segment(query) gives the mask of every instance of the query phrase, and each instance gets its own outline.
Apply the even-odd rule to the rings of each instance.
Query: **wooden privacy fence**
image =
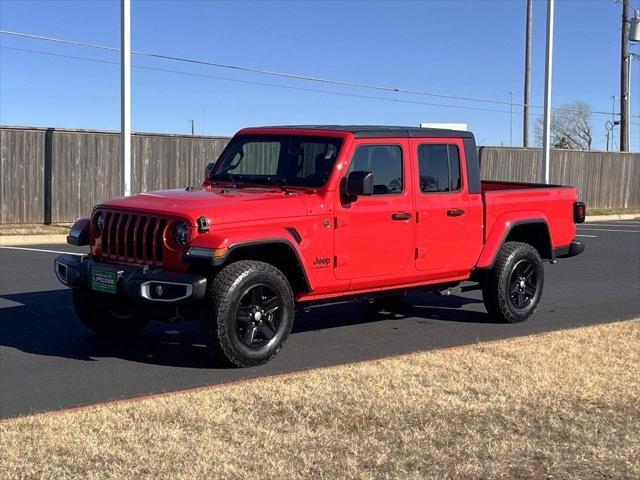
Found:
[[[11,127],[0,127],[0,169],[2,177],[0,181],[0,223],[32,223],[69,222],[89,214],[96,203],[120,195],[120,140],[117,132]],[[207,162],[215,161],[228,141],[228,137],[208,137],[137,133],[132,135],[132,192],[138,192],[201,184]]]
[[[600,152],[592,151],[588,152],[564,150],[552,150],[550,164],[550,183],[575,186],[578,190],[579,198],[586,203],[588,208],[640,208],[640,153]],[[542,182],[540,166],[542,155],[541,149],[508,148],[499,147],[479,147],[482,178],[490,180],[527,182]]]
[[[119,159],[119,137],[116,132],[20,127],[0,127],[0,223],[32,223],[69,222],[89,214],[96,203],[119,195],[120,164]],[[201,184],[206,163],[215,161],[228,141],[227,137],[204,137],[179,135],[135,133],[132,139],[132,192],[137,192]],[[581,199],[591,208],[619,208],[640,207],[640,154],[628,154],[604,152],[582,152],[559,150],[552,153],[551,182],[577,186]],[[540,181],[539,162],[542,152],[538,149],[480,147],[481,172],[484,179],[534,182]]]

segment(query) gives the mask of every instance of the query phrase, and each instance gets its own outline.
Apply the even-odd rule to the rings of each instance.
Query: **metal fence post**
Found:
[[[44,167],[43,190],[43,199],[44,203],[43,216],[43,224],[51,224],[52,220],[52,175],[53,153],[53,136],[54,128],[48,128],[45,133],[44,142]]]

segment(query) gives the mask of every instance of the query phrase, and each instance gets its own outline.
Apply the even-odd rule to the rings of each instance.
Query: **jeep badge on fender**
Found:
[[[316,257],[313,262],[313,265],[317,267],[326,267],[330,265],[330,259],[329,257],[319,258],[321,257]]]

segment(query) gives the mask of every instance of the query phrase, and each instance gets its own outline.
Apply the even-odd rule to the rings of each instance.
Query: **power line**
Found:
[[[511,102],[500,100],[439,93],[378,85],[319,77],[262,69],[251,67],[213,62],[148,52],[132,51],[132,54],[146,57],[201,65],[259,74],[305,81],[325,83],[351,87],[371,89],[388,92],[427,96],[457,100],[503,105],[511,105]],[[0,29],[0,34],[64,44],[99,49],[114,52],[119,52],[119,48],[85,42],[58,38]],[[575,112],[580,110],[561,107],[555,107],[553,110]],[[609,116],[610,112],[591,111],[595,114],[601,114]],[[513,103],[514,106],[524,107],[525,103]],[[544,108],[539,105],[527,105],[532,108]]]
[[[261,86],[300,91],[333,95],[398,103],[422,105],[446,108],[451,108],[469,110],[484,111],[494,113],[512,113],[507,110],[502,110],[437,103],[426,102],[411,100],[350,93],[319,89],[300,87],[275,83],[246,80],[221,76],[211,75],[185,71],[138,65],[132,65],[134,68],[144,70],[175,74],[187,76]],[[1,49],[68,59],[118,66],[119,62],[74,55],[69,55],[39,50],[0,45]],[[540,117],[542,114],[528,113],[529,116]]]
[[[317,93],[374,100],[448,108],[483,111],[495,113],[511,113],[510,111],[484,108],[416,101],[410,100],[376,96],[357,94],[328,90],[299,87],[268,82],[253,81],[234,78],[168,69],[138,65],[133,65],[134,68],[139,69],[202,78],[246,84]],[[0,48],[9,50],[68,59],[92,62],[117,66],[119,62],[97,59],[88,57],[62,54],[38,50],[4,46],[0,45]],[[540,117],[543,114],[528,113],[529,116]],[[633,122],[632,125],[640,125],[640,123]]]
[[[509,113],[509,111],[476,107],[435,103],[412,100],[376,96],[309,88],[273,83],[238,79],[234,78],[168,69],[138,65],[131,65],[137,69],[148,70],[181,75],[247,84],[318,93],[383,101],[421,105],[469,110],[474,110],[498,113]],[[69,59],[86,61],[117,66],[119,62],[110,61],[79,56],[68,55],[23,48],[11,47],[0,45],[0,48],[10,50],[38,54]],[[541,116],[538,114],[530,114],[536,116]]]

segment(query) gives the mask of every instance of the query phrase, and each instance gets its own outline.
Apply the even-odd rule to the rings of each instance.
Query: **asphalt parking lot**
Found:
[[[124,343],[113,343],[99,339],[79,323],[72,309],[69,292],[58,283],[52,271],[52,263],[57,251],[83,251],[64,244],[13,248],[0,246],[0,417],[7,417],[194,387],[400,354],[631,318],[640,315],[640,220],[591,223],[579,226],[579,239],[588,245],[584,255],[546,266],[545,289],[541,305],[533,318],[524,324],[508,325],[494,324],[488,316],[476,291],[462,297],[437,297],[430,294],[408,297],[396,313],[377,311],[361,302],[318,308],[297,315],[292,335],[280,355],[267,365],[249,369],[223,368],[209,360],[196,324],[149,324],[137,338]]]

